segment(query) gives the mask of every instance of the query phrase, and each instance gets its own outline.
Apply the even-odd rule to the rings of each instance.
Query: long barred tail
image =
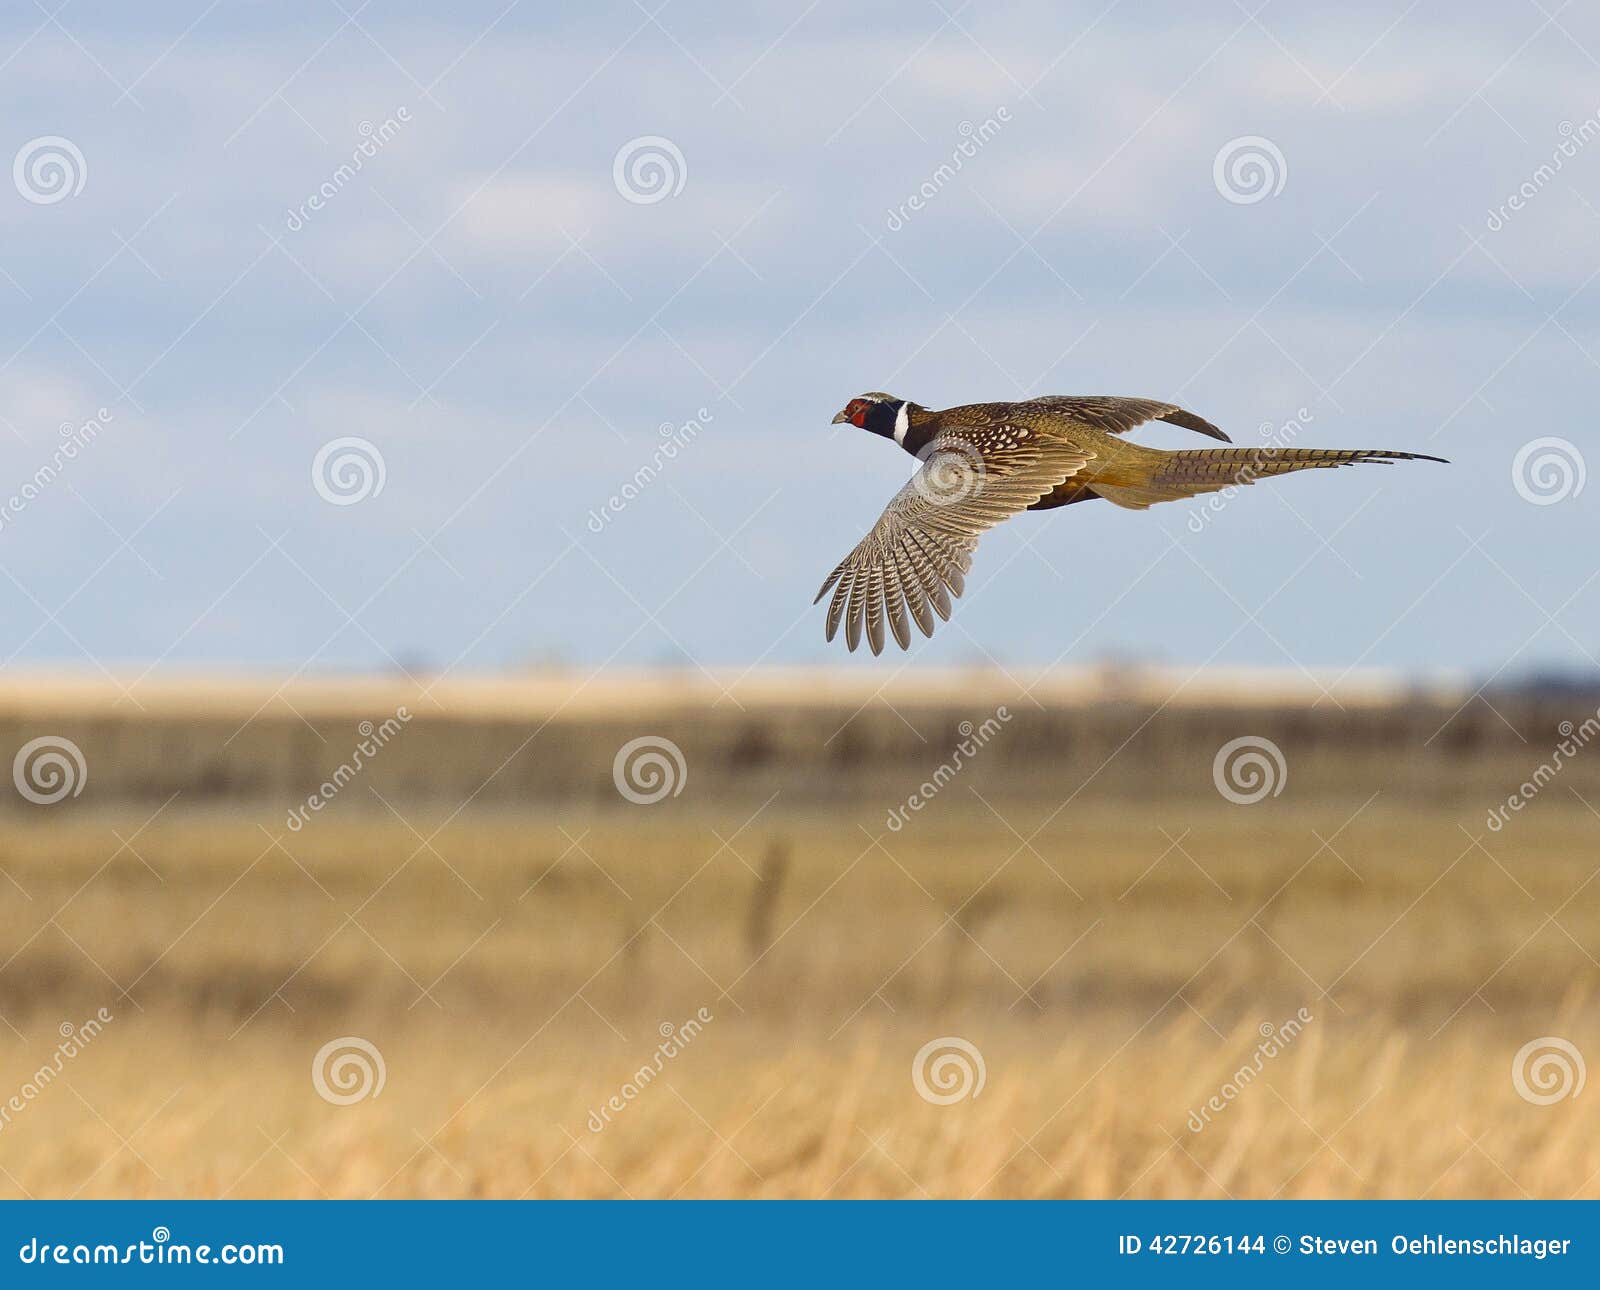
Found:
[[[1331,468],[1354,464],[1417,460],[1444,462],[1443,458],[1420,454],[1383,450],[1345,450],[1264,446],[1256,448],[1199,449],[1154,453],[1140,463],[1142,478],[1129,478],[1120,471],[1116,482],[1093,480],[1089,485],[1095,492],[1122,506],[1141,510],[1157,502],[1180,499],[1308,469]]]
[[[1151,478],[1151,484],[1158,487],[1191,487],[1199,485],[1201,491],[1307,469],[1329,468],[1358,463],[1421,460],[1441,462],[1445,459],[1419,454],[1382,450],[1344,450],[1263,446],[1259,448],[1239,448],[1179,451],[1167,455]]]

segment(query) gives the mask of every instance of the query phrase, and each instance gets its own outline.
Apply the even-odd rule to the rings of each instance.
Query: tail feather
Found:
[[[1115,504],[1141,510],[1155,503],[1198,495],[1298,471],[1367,463],[1388,464],[1395,461],[1423,460],[1444,463],[1443,458],[1421,454],[1384,450],[1349,450],[1263,446],[1255,448],[1202,449],[1151,453],[1141,458],[1132,472],[1118,471],[1114,478],[1090,481],[1089,487]]]

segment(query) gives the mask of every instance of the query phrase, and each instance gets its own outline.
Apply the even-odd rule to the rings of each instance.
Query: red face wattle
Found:
[[[865,421],[868,410],[873,406],[870,400],[857,398],[850,401],[844,411],[844,418],[851,424],[859,428],[865,428]]]

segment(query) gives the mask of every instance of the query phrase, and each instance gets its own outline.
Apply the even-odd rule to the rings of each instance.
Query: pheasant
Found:
[[[1273,446],[1167,451],[1134,444],[1121,436],[1155,419],[1231,443],[1217,426],[1169,402],[1112,396],[1047,396],[1016,403],[984,403],[934,410],[878,391],[851,400],[833,419],[890,439],[923,464],[890,503],[870,532],[828,576],[814,602],[831,592],[824,632],[830,642],[843,622],[847,646],[853,652],[865,637],[874,655],[882,651],[888,630],[902,649],[910,648],[912,623],[931,637],[937,617],[949,620],[952,598],[961,596],[978,540],[984,532],[1023,510],[1045,510],[1101,497],[1131,510],[1299,471],[1362,463],[1446,459],[1399,451],[1296,448]]]

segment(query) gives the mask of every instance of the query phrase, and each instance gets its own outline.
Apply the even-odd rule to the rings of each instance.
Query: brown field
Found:
[[[457,810],[389,771],[382,798],[357,783],[298,833],[284,828],[288,792],[146,791],[130,769],[125,790],[0,816],[0,1102],[32,1079],[35,1093],[0,1121],[0,1194],[41,1196],[1219,1196],[1596,1196],[1600,1187],[1600,1103],[1592,1092],[1539,1107],[1517,1094],[1512,1055],[1543,1035],[1600,1052],[1600,826],[1591,770],[1550,786],[1502,832],[1487,834],[1484,814],[1548,753],[1548,738],[1490,741],[1430,762],[1410,740],[1439,722],[1374,708],[1389,733],[1344,754],[1318,722],[1361,734],[1361,716],[1157,711],[1138,741],[1094,779],[1007,775],[1022,746],[1036,772],[1041,727],[1005,732],[899,833],[885,830],[885,813],[949,752],[940,710],[866,708],[864,740],[916,727],[904,765],[841,766],[783,784],[813,737],[770,712],[729,714],[744,736],[766,723],[765,769],[735,782],[719,779],[711,718],[622,716],[562,736],[601,770],[626,733],[670,728],[689,756],[687,791],[650,807],[589,791]],[[1225,738],[1266,723],[1285,748],[1291,774],[1284,794],[1247,807],[1226,803],[1210,788],[1209,755]],[[338,1036],[361,1036],[383,1056],[382,1093],[341,1107],[313,1087],[313,1055]],[[171,769],[137,739],[155,716],[67,709],[90,764]],[[914,1088],[913,1055],[949,1035],[982,1053],[982,1093],[936,1106]],[[590,1118],[656,1055],[662,1028],[703,1011],[712,1018],[595,1132]],[[1195,1132],[1190,1116],[1255,1058],[1264,1033],[1305,1009],[1310,1018]],[[80,1024],[104,1007],[114,1019],[40,1087],[64,1021]],[[425,765],[435,738],[405,733],[407,765]],[[19,734],[53,728],[49,710],[15,716]]]

